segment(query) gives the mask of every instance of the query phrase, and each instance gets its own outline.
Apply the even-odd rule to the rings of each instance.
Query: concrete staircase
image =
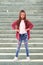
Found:
[[[36,0],[24,0],[26,1],[22,0],[0,0],[0,65],[20,65],[18,64],[23,65],[27,65],[25,64],[30,65],[28,64],[33,65],[43,65],[43,0],[38,0],[40,1]],[[22,43],[21,49],[19,55],[19,60],[15,62],[13,60],[15,56],[17,45],[17,40],[15,36],[15,32],[16,31],[12,30],[11,25],[14,20],[18,19],[18,14],[21,9],[24,9],[25,10],[27,14],[27,18],[35,25],[33,29],[32,31],[31,29],[31,37],[29,41],[27,42],[29,42],[28,45],[28,46],[30,50],[30,57],[31,61],[27,61],[26,59],[26,55],[24,45],[24,43]]]

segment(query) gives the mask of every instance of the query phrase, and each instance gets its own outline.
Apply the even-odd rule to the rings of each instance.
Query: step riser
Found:
[[[15,55],[11,56],[7,55],[9,56],[4,55],[6,56],[0,56],[0,59],[4,59],[2,60],[7,59],[12,59],[16,56]],[[41,56],[39,55],[35,56],[31,55],[30,58],[33,59],[43,59],[43,55]],[[26,59],[26,55],[19,55],[19,59]]]
[[[0,44],[0,48],[3,47],[17,47],[17,44]],[[43,44],[33,44],[29,43],[31,44],[28,43],[28,47],[43,47]],[[21,47],[24,47],[26,45],[22,44]]]
[[[16,49],[11,50],[13,49],[0,49],[0,53],[16,53]],[[41,49],[29,49],[30,53],[43,53],[43,49],[39,50]],[[25,48],[23,51],[21,48],[19,53],[26,53],[26,52]]]

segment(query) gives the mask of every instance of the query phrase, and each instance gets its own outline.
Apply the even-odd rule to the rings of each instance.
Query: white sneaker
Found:
[[[30,61],[30,57],[27,57],[27,60]]]
[[[18,59],[18,57],[15,57],[13,60],[13,61],[17,61]]]

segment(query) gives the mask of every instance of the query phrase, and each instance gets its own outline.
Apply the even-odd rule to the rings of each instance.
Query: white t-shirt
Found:
[[[21,20],[19,28],[20,32],[18,33],[22,34],[27,33],[26,28],[25,30],[25,25],[24,20]]]

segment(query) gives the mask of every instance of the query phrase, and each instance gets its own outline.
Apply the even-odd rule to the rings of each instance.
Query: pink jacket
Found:
[[[30,36],[30,31],[33,27],[33,24],[29,21],[27,19],[26,23],[27,21],[26,29],[29,28],[31,29],[27,31],[28,37],[29,40]],[[13,22],[12,25],[12,29],[15,30],[16,28],[16,27],[18,20],[17,20]],[[19,38],[19,32],[16,32],[16,37],[19,41],[20,36]]]

